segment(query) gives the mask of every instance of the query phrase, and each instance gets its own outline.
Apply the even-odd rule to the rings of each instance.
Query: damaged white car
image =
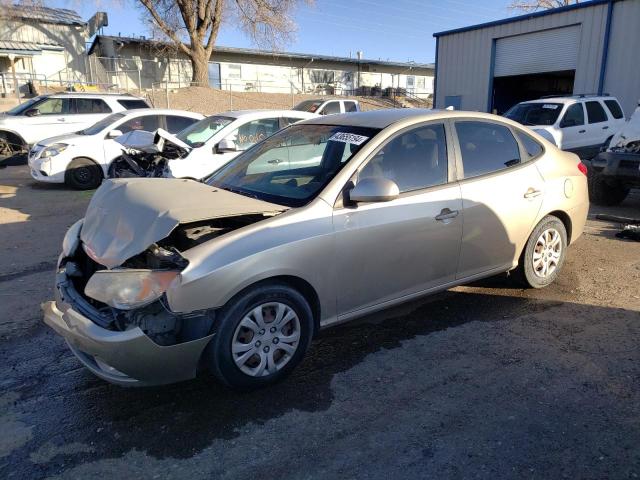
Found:
[[[43,304],[45,322],[63,336],[82,363],[99,377],[123,385],[163,384],[193,378],[200,369],[212,372],[225,384],[244,390],[278,381],[299,363],[319,329],[480,278],[515,270],[526,284],[537,289],[551,284],[561,272],[568,246],[581,235],[588,210],[586,170],[575,155],[561,151],[541,137],[514,122],[483,113],[396,109],[319,117],[290,126],[249,149],[203,183],[180,179],[140,178],[106,180],[92,198],[84,219],[72,226],[65,237],[57,269],[56,300]]]
[[[225,112],[210,116],[192,125],[175,135],[159,129],[153,144],[145,148],[127,149],[109,166],[108,178],[150,177],[183,178],[199,180],[207,177],[247,149],[283,128],[299,121],[318,116],[308,112],[281,110],[241,110]]]

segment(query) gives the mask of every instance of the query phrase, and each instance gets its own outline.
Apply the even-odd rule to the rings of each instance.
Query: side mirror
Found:
[[[393,200],[399,196],[399,189],[396,183],[386,178],[374,177],[368,177],[361,180],[349,191],[348,195],[349,201],[358,203],[379,202],[385,202]]]
[[[217,144],[216,148],[216,152],[219,153],[231,152],[235,152],[238,150],[235,142],[226,138],[224,138]]]
[[[25,116],[31,117],[40,115],[40,113],[38,109],[37,108],[33,108],[31,109],[30,109],[25,112]]]
[[[123,135],[123,132],[120,130],[114,129],[116,130],[112,130],[107,133],[107,138],[113,139],[119,137]]]

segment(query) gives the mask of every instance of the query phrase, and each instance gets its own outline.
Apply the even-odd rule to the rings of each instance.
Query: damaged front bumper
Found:
[[[214,334],[210,334],[194,340],[167,346],[157,344],[138,327],[123,331],[115,331],[104,328],[88,318],[88,313],[81,304],[73,308],[73,299],[65,298],[65,294],[73,296],[73,292],[66,292],[65,275],[63,270],[58,273],[56,289],[56,300],[43,303],[44,322],[65,339],[71,350],[84,366],[100,378],[115,384],[131,386],[147,386],[173,383],[194,378],[203,352]]]

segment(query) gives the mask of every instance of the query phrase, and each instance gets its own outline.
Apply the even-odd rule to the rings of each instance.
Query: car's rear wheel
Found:
[[[278,284],[268,284],[252,288],[231,301],[218,312],[216,320],[216,334],[208,348],[207,357],[211,369],[216,376],[227,385],[240,390],[249,390],[262,387],[276,382],[288,375],[302,359],[311,341],[314,325],[311,309],[306,299],[296,290],[286,285]]]
[[[567,243],[567,235],[565,226],[557,217],[547,216],[538,224],[530,236],[521,257],[518,272],[526,285],[533,288],[542,288],[552,283],[557,277],[563,266],[565,260]]]
[[[592,202],[598,205],[607,206],[614,206],[623,202],[629,193],[630,189],[619,182],[614,180],[610,180],[601,174],[590,168],[588,171],[588,183],[589,197]]]
[[[87,158],[75,158],[68,166],[65,173],[65,183],[74,188],[81,190],[87,190],[97,188],[101,183],[103,176],[102,168],[100,167],[91,160]]]

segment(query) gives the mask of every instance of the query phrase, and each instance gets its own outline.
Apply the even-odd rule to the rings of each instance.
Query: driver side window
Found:
[[[369,177],[383,177],[395,182],[401,193],[430,187],[447,183],[448,175],[448,161],[444,124],[429,124],[431,125],[416,128],[401,134],[388,141],[368,162],[361,170],[359,174],[359,180]]]
[[[228,136],[227,138],[234,141],[238,150],[245,150],[275,133],[279,130],[279,118],[270,118],[268,119],[262,119],[251,121],[242,125]]]
[[[566,112],[560,125],[561,128],[564,128],[584,125],[584,112],[583,107],[581,103],[577,103],[568,107]]]

